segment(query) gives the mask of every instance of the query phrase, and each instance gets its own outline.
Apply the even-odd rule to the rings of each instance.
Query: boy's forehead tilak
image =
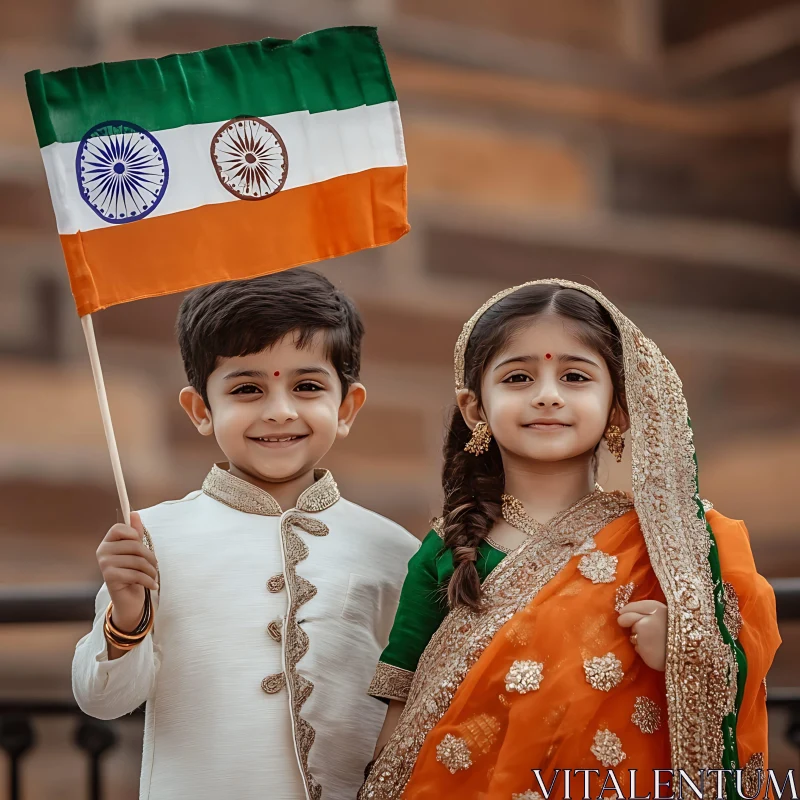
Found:
[[[322,365],[308,365],[282,372],[281,370],[275,370],[271,372],[255,369],[245,369],[235,370],[224,375],[223,380],[230,380],[242,378],[262,379],[266,379],[270,377],[279,377],[285,373],[297,376],[312,374],[319,374],[330,376],[331,374],[330,370]]]

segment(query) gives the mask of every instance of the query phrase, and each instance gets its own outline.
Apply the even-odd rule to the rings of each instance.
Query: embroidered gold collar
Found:
[[[278,502],[266,491],[231,474],[228,462],[223,462],[214,465],[203,483],[202,491],[216,500],[238,511],[265,516],[281,516],[283,512]],[[340,492],[332,474],[327,470],[317,468],[314,472],[315,482],[300,495],[295,507],[298,511],[310,513],[320,512],[330,507],[340,499]]]

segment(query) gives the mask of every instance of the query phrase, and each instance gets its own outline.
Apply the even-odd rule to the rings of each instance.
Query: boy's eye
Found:
[[[235,395],[242,394],[250,394],[261,393],[261,389],[257,386],[252,384],[247,384],[236,387],[230,392]]]
[[[531,376],[522,373],[518,373],[510,376],[503,381],[505,383],[518,383],[529,382],[533,380]]]
[[[562,377],[562,380],[569,382],[585,382],[591,380],[586,376],[577,372],[570,372]]]
[[[295,391],[302,392],[316,392],[323,391],[324,387],[316,383],[306,381],[300,384],[295,387]]]

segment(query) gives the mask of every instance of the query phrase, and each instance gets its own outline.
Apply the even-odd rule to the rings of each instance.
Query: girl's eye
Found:
[[[231,391],[231,394],[237,395],[242,394],[249,394],[262,393],[259,387],[252,384],[246,384],[237,387]]]
[[[310,382],[304,382],[295,387],[295,391],[300,392],[316,392],[323,391],[324,387],[318,384]]]
[[[503,381],[505,383],[518,383],[531,382],[533,379],[529,375],[518,373],[510,376]]]
[[[590,380],[588,377],[580,373],[574,372],[570,372],[562,377],[562,380],[569,382],[585,382]]]

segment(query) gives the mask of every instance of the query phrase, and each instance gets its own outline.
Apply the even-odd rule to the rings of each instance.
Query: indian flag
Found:
[[[101,64],[42,74],[39,70],[26,74],[27,90],[78,313],[82,315],[122,302],[180,291],[208,283],[256,276],[393,242],[407,232],[406,163],[399,109],[383,52],[374,28],[348,27],[314,32],[293,41],[270,39],[161,58]]]

